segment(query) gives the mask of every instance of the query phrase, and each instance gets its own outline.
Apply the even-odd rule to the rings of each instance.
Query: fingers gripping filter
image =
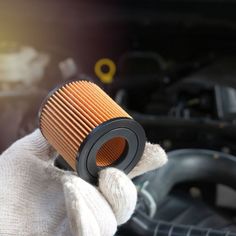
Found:
[[[135,166],[143,153],[146,139],[143,128],[135,121],[117,104],[102,90],[96,84],[86,81],[76,81],[65,84],[61,87],[51,92],[41,107],[39,118],[39,124],[42,133],[48,141],[74,170],[77,170],[79,176],[87,181],[92,182],[96,181],[98,171],[108,166],[112,166],[122,170],[127,173]]]

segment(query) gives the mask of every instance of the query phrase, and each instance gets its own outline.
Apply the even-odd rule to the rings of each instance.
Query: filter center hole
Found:
[[[121,137],[116,137],[114,138],[113,138],[104,143],[98,151],[96,157],[96,165],[100,167],[105,167],[110,165],[117,161],[118,159],[122,157],[122,154],[126,151],[127,143],[126,139]]]

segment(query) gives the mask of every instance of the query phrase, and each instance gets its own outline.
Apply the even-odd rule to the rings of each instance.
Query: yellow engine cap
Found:
[[[114,62],[111,59],[107,58],[102,58],[96,62],[94,70],[95,70],[95,73],[100,80],[104,83],[108,84],[112,83],[114,76],[116,72],[116,66]],[[102,68],[104,66],[108,67],[108,71],[106,72],[103,71]]]

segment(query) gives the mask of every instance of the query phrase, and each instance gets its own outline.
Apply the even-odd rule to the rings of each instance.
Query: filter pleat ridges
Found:
[[[130,118],[130,116],[104,92],[96,84],[86,81],[76,81],[64,85],[52,94],[45,103],[42,109],[40,120],[40,127],[42,132],[47,139],[64,158],[73,169],[76,169],[76,157],[81,144],[84,140],[91,132],[95,128],[107,121],[118,117]],[[109,142],[113,142],[112,151],[108,142],[98,153],[98,163],[100,166],[104,166],[112,162],[115,158],[119,156],[125,147],[125,140],[118,137]]]

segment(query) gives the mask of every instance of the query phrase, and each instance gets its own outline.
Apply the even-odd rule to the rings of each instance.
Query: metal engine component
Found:
[[[28,46],[24,46],[17,48],[16,46],[7,48],[6,46],[1,49],[0,47],[0,82],[9,83],[22,83],[26,85],[31,85],[36,82],[40,80],[44,75],[46,66],[49,64],[50,59],[47,54],[37,52],[34,48]]]

